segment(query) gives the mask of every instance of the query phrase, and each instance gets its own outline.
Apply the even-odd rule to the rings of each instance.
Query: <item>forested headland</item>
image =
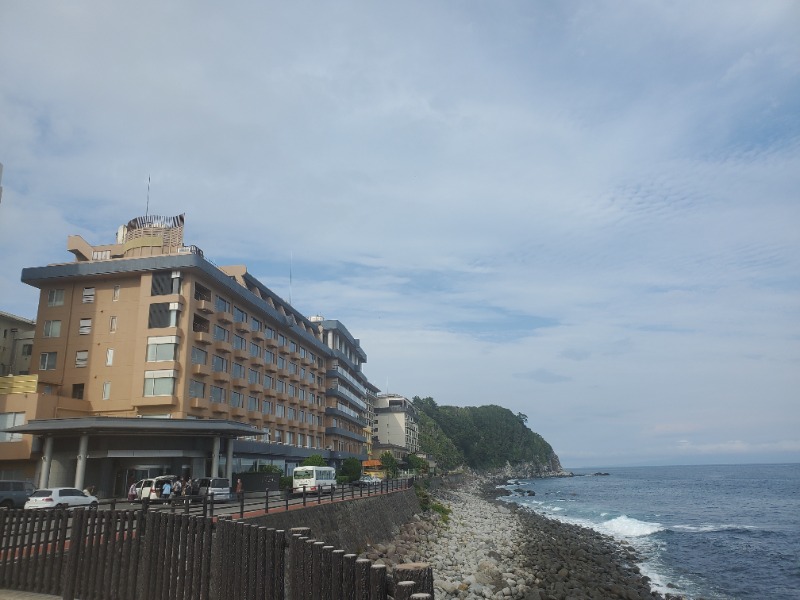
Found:
[[[512,475],[519,477],[557,473],[562,470],[559,460],[549,443],[527,426],[527,416],[496,405],[472,407],[440,406],[431,398],[414,397],[413,402],[418,414],[421,451],[431,455],[440,469],[449,470],[464,466],[480,471],[498,471],[511,467]]]

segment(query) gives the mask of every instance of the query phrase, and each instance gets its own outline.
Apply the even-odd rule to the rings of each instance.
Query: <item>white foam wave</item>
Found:
[[[616,538],[644,537],[666,529],[659,523],[653,523],[642,521],[623,515],[622,516],[597,524],[596,528],[600,531]]]
[[[748,525],[739,525],[731,524],[727,525],[709,524],[695,526],[691,525],[677,525],[671,526],[671,530],[679,531],[703,533],[727,531],[750,530],[754,530],[758,529],[757,527]]]

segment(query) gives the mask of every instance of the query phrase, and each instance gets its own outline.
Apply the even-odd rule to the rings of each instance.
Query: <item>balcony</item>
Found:
[[[215,313],[215,317],[218,322],[226,324],[230,324],[233,323],[234,317],[232,312],[226,311],[218,311]]]
[[[200,364],[192,364],[192,368],[191,371],[193,375],[200,376],[208,376],[211,374],[211,370],[208,365]]]
[[[168,396],[157,396],[133,398],[131,402],[132,406],[137,407],[176,406],[178,401],[177,396],[170,395]]]
[[[250,423],[259,427],[262,427],[261,423],[262,421],[262,414],[258,411],[247,411],[247,418],[252,422]]]
[[[245,417],[247,416],[247,412],[245,408],[243,407],[231,407],[230,412],[231,416],[238,417]]]
[[[277,348],[278,346],[278,340],[275,338],[266,338],[266,344],[268,347]]]
[[[231,343],[226,341],[220,340],[216,340],[214,343],[214,348],[217,352],[224,353],[231,353],[233,349]]]
[[[210,405],[211,410],[213,413],[228,414],[230,408],[228,404],[220,402],[211,402]]]
[[[263,385],[259,383],[255,382],[250,382],[247,386],[248,390],[252,392],[259,393],[263,393],[264,389]]]
[[[213,380],[220,382],[229,383],[231,379],[230,374],[220,371],[213,371]]]
[[[196,307],[197,311],[206,314],[211,314],[215,312],[215,309],[211,301],[203,300],[198,300]]]
[[[192,409],[203,410],[207,410],[209,407],[209,402],[206,398],[201,398],[191,397],[190,400],[190,406]]]
[[[263,331],[251,331],[251,339],[254,341],[265,341],[266,337]]]
[[[233,354],[234,358],[242,361],[250,359],[250,355],[248,350],[239,348],[233,350]]]
[[[231,381],[232,386],[236,388],[245,388],[248,386],[248,382],[246,379],[242,378],[233,378]]]
[[[265,361],[262,357],[253,355],[250,355],[249,358],[250,363],[256,366],[260,366],[262,367],[266,366],[266,362]]]
[[[199,332],[194,332],[194,338],[197,343],[207,345],[213,343],[213,339],[210,333],[201,331]]]
[[[265,369],[270,372],[275,373],[277,373],[278,369],[277,364],[273,362],[267,362],[265,365]]]
[[[234,324],[234,329],[239,332],[242,333],[248,333],[250,332],[250,328],[248,323],[243,321],[236,321]]]

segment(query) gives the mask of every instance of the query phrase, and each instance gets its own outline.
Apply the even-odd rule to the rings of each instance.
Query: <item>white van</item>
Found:
[[[199,489],[198,494],[204,496],[213,494],[213,502],[225,502],[231,500],[230,483],[229,479],[216,477],[212,478],[206,477],[198,479],[196,483]]]
[[[300,466],[293,469],[293,478],[292,491],[297,494],[305,492],[308,493],[331,493],[335,491],[336,485],[336,476],[335,469],[331,467],[309,466]]]
[[[173,475],[167,475],[141,480],[136,483],[136,499],[133,501],[140,501],[144,499],[148,499],[152,502],[156,502],[165,501],[162,497],[162,489],[165,482],[169,481],[171,485],[177,480],[177,476]]]

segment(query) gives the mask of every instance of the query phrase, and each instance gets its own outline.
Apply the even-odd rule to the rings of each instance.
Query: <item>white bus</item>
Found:
[[[309,466],[300,466],[293,469],[293,480],[292,489],[293,493],[303,493],[305,487],[306,493],[329,493],[335,491],[336,483],[336,478],[335,469],[331,467]]]

